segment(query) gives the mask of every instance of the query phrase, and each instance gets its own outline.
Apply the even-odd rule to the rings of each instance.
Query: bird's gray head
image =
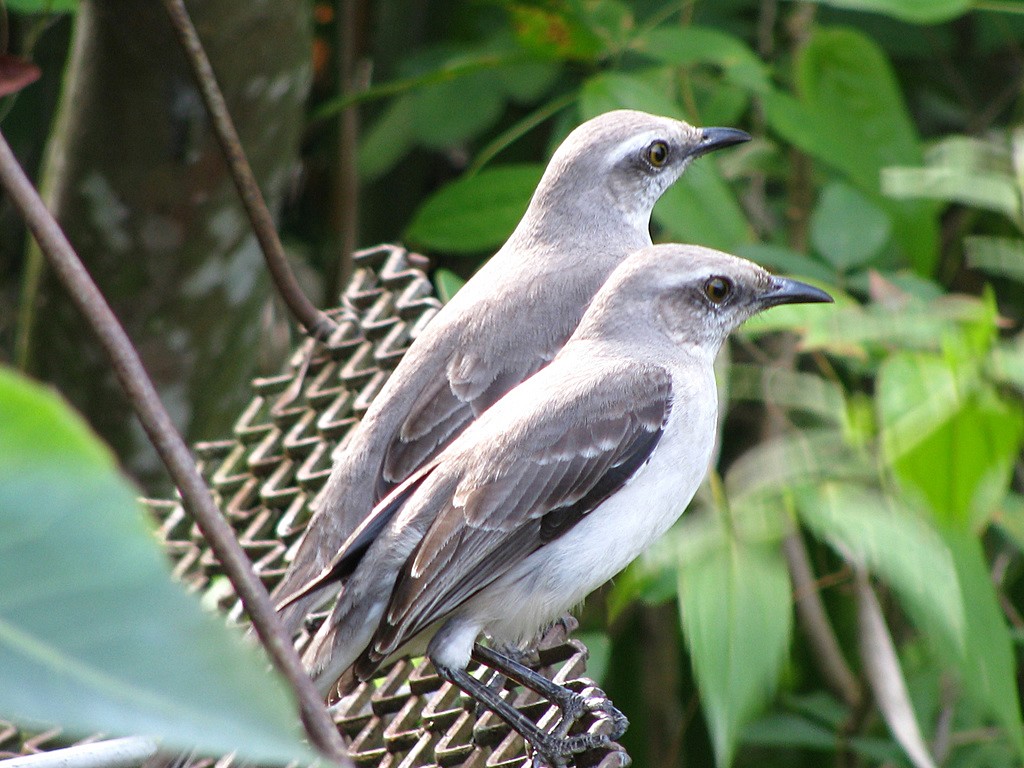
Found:
[[[595,329],[603,337],[640,338],[643,333],[649,339],[651,329],[673,346],[696,346],[715,354],[729,334],[751,316],[763,310],[782,304],[832,302],[831,296],[822,290],[798,281],[772,275],[752,262],[708,248],[692,245],[665,244],[651,246],[632,253],[613,273],[597,295],[580,325],[577,335],[590,335]]]
[[[564,231],[565,227],[585,226],[591,234],[611,226],[641,231],[646,242],[650,242],[648,230],[652,207],[668,187],[675,182],[693,159],[708,152],[749,140],[750,136],[742,131],[730,128],[697,128],[685,122],[631,110],[615,110],[596,117],[574,129],[555,152],[544,174],[524,221],[535,219],[560,219],[556,231]]]

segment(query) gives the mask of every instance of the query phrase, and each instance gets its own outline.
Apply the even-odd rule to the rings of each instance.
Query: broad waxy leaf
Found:
[[[866,263],[877,254],[889,239],[891,231],[891,222],[888,215],[865,196],[847,185],[834,181],[825,187],[811,217],[810,236],[816,251],[841,271]]]
[[[664,90],[656,86],[651,80],[634,75],[617,73],[602,73],[587,80],[581,89],[579,101],[581,120],[587,120],[609,111],[619,109],[633,109],[680,120],[685,119],[679,106]]]
[[[885,54],[869,37],[850,29],[816,28],[797,60],[799,100],[777,90],[765,95],[764,102],[769,123],[782,136],[822,162],[841,171],[861,191],[869,195],[892,218],[894,239],[918,273],[930,276],[938,254],[938,231],[934,204],[918,201],[896,202],[880,197],[880,174],[883,168],[894,165],[919,165],[924,159],[914,126]]]
[[[771,88],[769,73],[764,64],[740,38],[716,29],[695,26],[679,27],[660,26],[638,40],[634,48],[661,62],[681,66],[692,66],[698,64],[712,64],[721,68],[727,80],[754,93],[766,93]]]
[[[854,480],[866,480],[875,476],[876,472],[868,456],[849,447],[838,429],[822,428],[790,432],[758,444],[744,453],[731,464],[724,480],[731,503],[735,503],[750,496],[767,492],[780,493],[794,484],[812,481],[816,478],[826,478]]]
[[[836,383],[813,374],[802,373],[780,367],[766,367],[743,364],[733,364],[730,369],[730,400],[755,400],[811,413],[841,426],[846,419],[846,407],[843,389]]]
[[[1020,283],[1024,283],[1024,239],[984,236],[970,236],[965,239],[964,245],[968,266],[982,270],[991,275],[1007,277]]]
[[[884,453],[887,461],[901,481],[920,493],[938,519],[977,529],[985,523],[1006,491],[1013,462],[1020,450],[1024,426],[1024,418],[1019,407],[1003,400],[987,386],[974,381],[937,356],[904,354],[889,358],[880,371],[877,396]]]
[[[925,165],[921,167],[890,167],[882,170],[882,189],[887,196],[900,199],[923,198],[959,203],[1001,213],[1020,226],[1024,226],[1021,216],[1021,190],[1014,164],[1014,154],[1005,142],[962,136],[949,136],[935,143],[925,152]]]
[[[485,169],[473,176],[452,182],[428,199],[417,211],[406,233],[406,238],[417,245],[438,250],[465,253],[472,253],[496,248],[506,240],[518,223],[526,209],[544,170],[543,166],[530,164],[501,166]]]
[[[117,471],[111,456],[70,409],[52,393],[0,368],[0,596],[0,712],[32,728],[54,723],[74,734],[154,735],[166,746],[223,755],[234,750],[251,759],[273,764],[314,759],[299,738],[297,711],[282,681],[268,670],[266,658],[199,606],[198,601],[174,582],[130,486]]]
[[[24,13],[60,13],[75,12],[78,7],[78,0],[6,0],[5,5],[9,10]]]
[[[971,0],[812,0],[823,5],[830,5],[841,8],[871,12],[887,15],[907,22],[923,24],[936,24],[953,19],[968,12],[972,5]]]
[[[1016,664],[1010,635],[991,578],[981,542],[975,534],[966,529],[949,527],[943,530],[943,537],[953,557],[964,600],[966,623],[965,641],[961,649],[946,649],[947,654],[959,664],[961,683],[970,697],[1002,727],[1020,758],[1024,758],[1024,729],[1016,683]]]
[[[434,280],[438,295],[443,303],[448,303],[451,299],[462,287],[466,281],[450,270],[444,269],[438,269],[434,276]]]
[[[680,574],[680,601],[683,618],[683,631],[690,651],[706,717],[711,731],[717,766],[724,767],[730,764],[743,727],[772,695],[789,644],[792,627],[791,588],[786,564],[777,546],[767,547],[747,544],[738,539],[730,539],[701,558],[685,565]]]
[[[802,488],[795,496],[800,519],[817,537],[829,543],[843,555],[877,576],[895,591],[908,612],[920,625],[940,631],[950,647],[961,646],[965,640],[965,610],[952,556],[939,534],[911,511],[902,507],[893,499],[872,490],[846,483],[828,482],[818,486]]]

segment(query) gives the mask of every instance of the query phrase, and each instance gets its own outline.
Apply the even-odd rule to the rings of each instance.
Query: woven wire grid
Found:
[[[253,398],[234,425],[232,438],[195,445],[199,467],[268,591],[279,582],[312,512],[312,503],[329,475],[335,451],[343,450],[350,434],[410,344],[441,307],[425,271],[428,260],[397,245],[383,245],[356,253],[354,273],[339,308],[328,312],[339,326],[325,343],[306,340],[294,353],[284,374],[253,380]],[[387,668],[331,707],[332,714],[357,765],[396,768],[425,766],[524,767],[531,765],[523,740],[490,711],[478,713],[474,702],[437,675],[429,661],[404,659]],[[203,537],[176,500],[147,500],[147,506],[159,522],[159,533],[180,580],[218,606],[234,623],[245,621],[242,606]],[[556,625],[539,644],[534,666],[553,680],[585,694],[601,693],[585,675],[588,652],[582,643],[568,638],[564,626]],[[44,751],[71,743],[57,729],[30,735],[0,719],[0,758]],[[558,710],[532,693],[505,681],[502,695],[544,728],[557,724]],[[612,743],[575,758],[578,768],[608,768],[630,764],[620,745]],[[311,615],[296,643],[303,648],[324,618],[326,613]],[[195,760],[191,768],[227,768],[231,758]],[[601,723],[593,716],[585,716],[573,731],[600,729]],[[484,680],[492,676],[491,670],[476,668]]]

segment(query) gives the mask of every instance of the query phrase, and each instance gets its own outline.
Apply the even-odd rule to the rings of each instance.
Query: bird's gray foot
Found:
[[[502,705],[496,708],[491,702],[476,695],[477,700],[493,711],[524,737],[535,750],[534,765],[540,759],[553,768],[562,768],[572,756],[604,745],[621,737],[628,726],[628,720],[605,695],[595,695],[594,688],[577,692],[550,680],[531,669],[490,649],[477,645],[472,653],[475,659],[501,674],[538,693],[558,708],[561,716],[558,724],[550,731],[544,731],[502,699],[498,693],[465,674],[478,686],[486,689],[490,697]],[[578,734],[570,734],[583,715],[597,713],[601,715],[597,731]],[[515,712],[515,721],[525,720],[528,726],[525,730],[506,715],[507,708]],[[474,694],[456,680],[452,681],[474,696]]]

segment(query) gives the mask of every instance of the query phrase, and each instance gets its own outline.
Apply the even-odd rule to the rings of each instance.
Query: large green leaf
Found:
[[[676,27],[666,25],[657,27],[636,41],[634,47],[657,61],[678,66],[691,66],[699,64],[710,64],[720,67],[727,80],[736,85],[755,93],[766,93],[770,88],[770,78],[767,68],[742,39],[717,29],[696,26]]]
[[[769,699],[773,692],[788,648],[792,627],[791,590],[787,566],[778,547],[750,545],[736,539],[729,539],[702,558],[687,563],[680,573],[680,598],[684,630],[713,743],[718,767],[730,764],[743,727]]]
[[[800,518],[817,537],[829,543],[842,554],[879,577],[893,588],[910,615],[923,627],[940,630],[948,647],[961,647],[965,640],[965,609],[952,556],[936,530],[891,498],[869,489],[844,483],[829,482],[803,488],[795,495]],[[936,584],[942,584],[942,589],[935,589]]]
[[[893,235],[909,262],[920,274],[931,275],[938,258],[938,231],[934,205],[925,201],[890,201],[880,195],[880,175],[883,168],[894,165],[919,165],[923,158],[916,131],[885,53],[870,38],[852,29],[822,28],[816,29],[796,60],[800,101],[778,90],[764,95],[767,119],[774,130],[801,149],[845,175],[847,179],[889,213],[893,221]]]
[[[752,400],[811,413],[842,427],[846,419],[846,407],[844,391],[841,386],[818,375],[798,372],[781,367],[740,364],[733,364],[729,370],[729,397],[733,400]]]
[[[1024,729],[1016,684],[1017,670],[1011,638],[991,578],[982,545],[977,536],[968,530],[949,527],[943,531],[943,537],[952,554],[964,600],[967,632],[963,646],[958,649],[946,649],[947,654],[959,663],[961,683],[970,697],[1005,730],[1007,737],[1020,758],[1024,758]],[[945,588],[944,584],[935,584],[935,590]]]
[[[725,477],[725,483],[730,501],[734,503],[753,495],[784,492],[792,485],[812,481],[817,478],[827,479],[867,480],[876,475],[870,456],[847,446],[840,429],[805,429],[791,432],[759,443],[745,452],[731,464]]]
[[[600,74],[592,77],[585,82],[580,92],[579,105],[581,118],[585,120],[612,110],[621,109],[633,109],[676,119],[684,119],[680,106],[670,97],[665,89],[658,86],[650,79],[635,75],[614,72]]]
[[[907,22],[923,24],[936,24],[953,19],[968,12],[973,4],[971,0],[812,0],[824,5],[830,5],[842,8],[872,12],[887,15]]]
[[[1013,463],[1021,448],[1024,420],[1019,406],[1003,400],[988,386],[975,381],[969,371],[963,372],[938,356],[902,354],[892,357],[883,364],[879,374],[877,398],[885,459],[899,479],[922,496],[938,519],[978,528],[986,522],[1005,493]]]
[[[834,181],[825,187],[811,217],[810,236],[816,251],[840,271],[864,264],[877,254],[888,241],[891,231],[891,222],[887,213],[865,196],[850,186]]]
[[[738,245],[752,241],[754,234],[733,191],[721,176],[712,158],[700,158],[690,166],[679,180],[665,192],[654,208],[652,218],[663,230],[664,239],[698,244],[731,251]]]
[[[498,247],[510,235],[525,211],[544,170],[543,166],[529,164],[501,166],[486,169],[475,175],[450,183],[427,200],[417,211],[405,235],[409,242],[419,246],[445,251],[473,253]]]
[[[78,0],[6,0],[5,4],[7,8],[13,11],[25,13],[60,13],[73,12],[77,11],[78,5]]]
[[[220,755],[234,750],[251,759],[271,763],[313,759],[300,740],[295,705],[281,680],[267,669],[267,659],[171,581],[169,569],[130,486],[116,470],[112,457],[58,397],[0,368],[0,576],[0,713],[27,725],[56,724],[74,734],[156,735],[167,746]]]

